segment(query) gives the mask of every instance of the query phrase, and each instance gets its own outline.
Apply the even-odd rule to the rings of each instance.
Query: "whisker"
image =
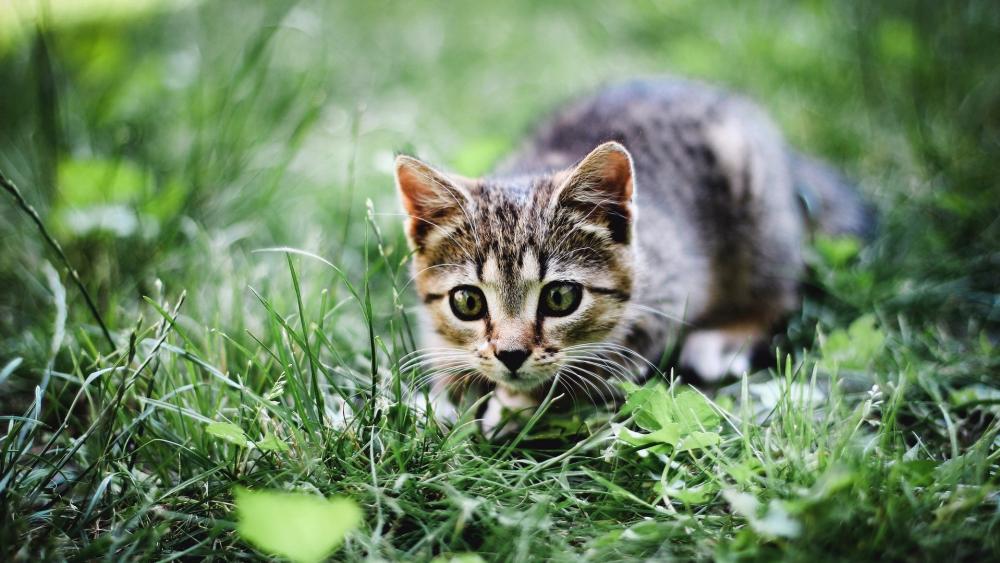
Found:
[[[582,364],[592,366],[604,371],[607,375],[623,381],[634,381],[635,378],[631,376],[628,372],[623,370],[620,366],[609,362],[603,361],[599,358],[583,357],[576,357],[572,359],[573,364],[577,365]]]
[[[643,356],[630,348],[615,343],[607,342],[602,343],[589,343],[571,346],[564,349],[564,351],[579,350],[602,350],[610,352],[619,353],[624,357],[628,357],[640,361],[651,369],[662,378],[663,374],[659,368]]]
[[[611,389],[607,382],[601,378],[584,370],[578,369],[577,367],[567,365],[567,374],[571,374],[575,376],[576,380],[581,387],[587,394],[592,404],[599,404],[606,401],[609,397],[598,387],[597,383],[603,384],[606,388]],[[588,389],[583,387],[584,383],[602,399],[599,402]]]
[[[462,348],[450,347],[424,347],[412,351],[402,356],[399,360],[403,361],[410,357],[424,352],[433,351],[442,351],[447,350],[458,351],[462,351]]]
[[[631,301],[630,306],[635,308],[661,316],[667,319],[689,327],[694,325],[683,318],[673,315],[661,310],[638,303],[632,302]]]
[[[444,388],[446,388],[470,373],[474,371],[471,367],[462,365],[431,373],[426,375],[412,385],[414,393],[421,390],[430,382],[436,380],[441,381]],[[433,394],[433,389],[428,393]]]
[[[453,352],[443,352],[437,352],[429,353],[409,359],[403,364],[399,366],[399,371],[409,371],[409,370],[424,364],[439,360],[445,360],[453,358],[466,358],[468,354]]]
[[[563,366],[557,373],[567,376],[565,380],[567,391],[570,393],[575,405],[579,402],[575,392],[573,391],[574,387],[586,394],[592,405],[594,403],[594,399],[588,390],[582,384],[580,375],[576,373],[573,369],[568,366]]]
[[[566,382],[569,390],[574,388],[581,392],[586,398],[587,404],[596,404],[596,399],[592,394],[588,387],[589,385],[583,377],[571,370],[567,370],[562,373],[567,377]],[[579,399],[574,392],[572,395],[575,401],[579,404],[583,404],[583,401]]]

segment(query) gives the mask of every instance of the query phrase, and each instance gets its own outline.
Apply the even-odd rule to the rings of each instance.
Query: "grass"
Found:
[[[294,490],[353,499],[363,510],[363,523],[334,554],[337,559],[417,559],[475,552],[487,560],[679,558],[712,559],[967,559],[1000,557],[998,288],[1000,115],[1000,18],[989,2],[745,2],[737,6],[695,2],[458,4],[444,10],[422,3],[249,3],[222,1],[151,7],[112,19],[60,20],[58,9],[0,44],[0,165],[38,214],[46,236],[11,196],[0,212],[0,559],[266,558],[236,533],[236,488]],[[842,241],[818,241],[812,248],[804,308],[775,339],[776,366],[716,392],[709,408],[682,383],[636,391],[622,413],[586,409],[541,420],[519,443],[490,443],[466,423],[447,428],[435,423],[398,360],[417,345],[405,250],[388,169],[394,149],[410,150],[466,174],[483,173],[548,108],[605,80],[666,71],[702,77],[746,92],[770,109],[795,145],[825,156],[856,177],[883,217],[879,238],[861,249]],[[94,312],[46,237],[56,240],[94,302]],[[670,425],[677,439],[645,437]]]

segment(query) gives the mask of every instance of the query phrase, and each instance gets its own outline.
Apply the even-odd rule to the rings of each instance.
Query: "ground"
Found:
[[[295,491],[347,499],[360,508],[360,524],[334,552],[335,559],[425,559],[475,554],[487,560],[681,558],[712,559],[987,559],[1000,557],[1000,379],[1000,180],[1000,13],[988,2],[643,2],[369,3],[125,2],[93,0],[89,11],[51,0],[44,11],[0,1],[0,171],[11,180],[0,199],[0,559],[262,558],[275,551],[253,541],[234,505],[238,489]],[[407,151],[470,176],[483,173],[550,107],[613,79],[665,73],[697,77],[744,92],[770,110],[792,143],[845,169],[880,212],[880,229],[872,243],[820,239],[810,245],[804,308],[771,343],[775,366],[719,389],[696,390],[673,378],[636,390],[618,413],[584,409],[540,420],[511,441],[488,442],[469,423],[446,428],[426,419],[413,373],[399,373],[399,359],[413,349],[415,307],[390,169],[395,151]],[[36,209],[44,234],[25,209]]]

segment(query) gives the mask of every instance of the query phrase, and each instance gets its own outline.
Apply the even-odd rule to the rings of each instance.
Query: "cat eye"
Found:
[[[577,309],[582,299],[582,287],[578,283],[557,281],[550,283],[543,287],[539,307],[540,313],[546,316],[559,317],[569,315]]]
[[[473,286],[466,286],[454,287],[450,292],[449,299],[452,312],[461,320],[466,321],[471,321],[480,319],[484,317],[487,311],[485,296],[481,290]]]

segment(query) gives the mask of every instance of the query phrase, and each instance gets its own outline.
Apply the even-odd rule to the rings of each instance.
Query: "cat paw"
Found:
[[[432,409],[436,420],[449,424],[453,424],[459,420],[459,413],[456,407],[446,396],[438,395],[437,396],[431,395],[431,401]]]
[[[500,438],[508,436],[518,431],[521,427],[520,420],[524,414],[530,415],[532,410],[537,407],[537,403],[531,396],[509,391],[503,388],[497,388],[493,397],[488,400],[482,417],[479,421],[480,428],[484,436],[491,438]]]
[[[436,382],[432,387],[428,396],[431,404],[431,408],[435,419],[446,424],[453,424],[458,421],[460,414],[456,406],[449,397],[447,386],[442,382]]]
[[[683,368],[691,370],[707,382],[716,382],[730,375],[740,376],[749,371],[751,367],[751,357],[754,348],[761,339],[757,332],[744,329],[713,329],[692,332],[685,340],[680,357],[680,364]]]

